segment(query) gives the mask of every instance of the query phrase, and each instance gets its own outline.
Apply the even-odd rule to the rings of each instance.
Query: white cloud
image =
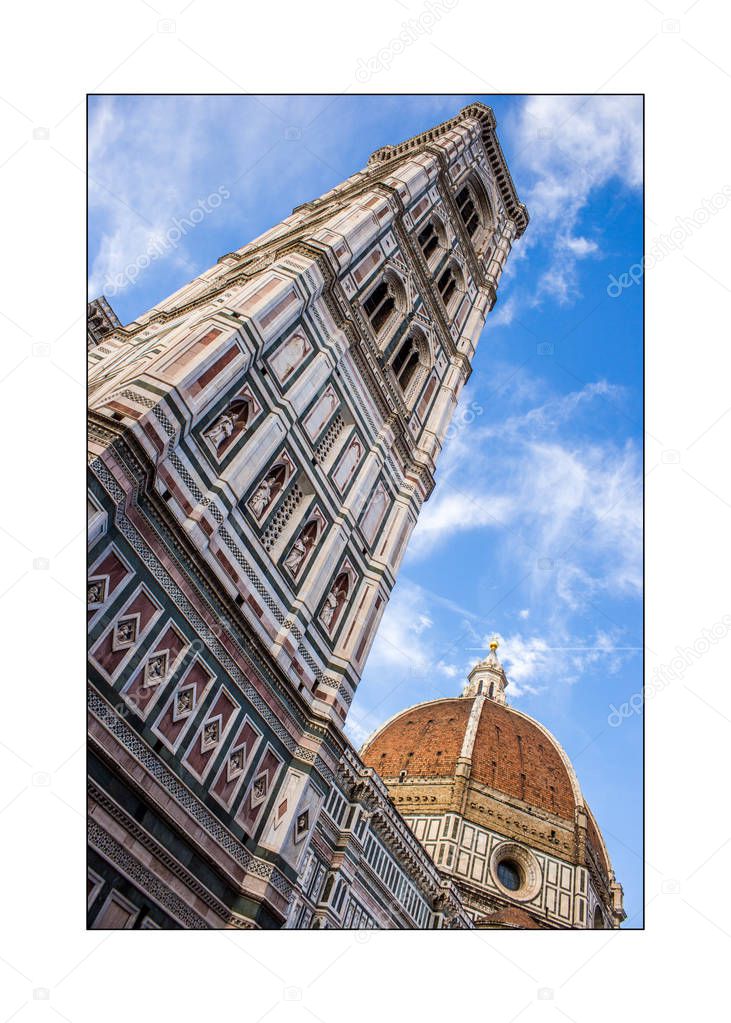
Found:
[[[577,442],[575,428],[579,415],[594,415],[597,402],[621,399],[621,390],[599,381],[499,422],[455,433],[444,449],[436,491],[423,509],[409,548],[409,558],[422,559],[456,535],[471,530],[490,529],[504,544],[493,543],[506,568],[519,576],[530,572],[536,597],[545,602],[549,589],[566,609],[575,610],[599,592],[615,596],[637,596],[642,589],[641,456],[634,444]],[[566,437],[568,424],[573,431]]]
[[[642,186],[642,104],[640,98],[629,96],[535,96],[525,99],[513,131],[516,175],[528,182],[522,196],[531,214],[531,224],[520,246],[524,249],[541,242],[550,248],[550,264],[540,279],[534,302],[548,297],[560,304],[572,303],[579,295],[577,261],[600,252],[600,238],[588,238],[577,231],[582,214],[592,194],[613,179],[632,190]]]
[[[621,629],[597,630],[592,634],[577,635],[569,629],[557,627],[548,636],[518,632],[497,636],[500,645],[498,653],[509,680],[507,695],[510,701],[527,694],[539,694],[578,683],[589,669],[599,664],[606,673],[615,674],[632,654],[627,648]],[[482,643],[486,646],[492,637],[491,633],[483,637]]]
[[[491,312],[488,320],[490,327],[508,326],[513,322],[517,309],[517,302],[515,296],[512,295],[503,301],[498,302],[494,312]]]
[[[598,246],[596,242],[582,237],[567,237],[564,242],[569,251],[580,258],[598,251]]]
[[[93,101],[89,129],[89,211],[99,239],[90,270],[89,293],[96,296],[119,274],[145,256],[154,240],[161,238],[222,187],[230,189],[232,199],[205,215],[241,222],[242,245],[250,236],[245,224],[247,207],[255,205],[266,183],[262,161],[275,146],[287,144],[284,138],[285,122],[255,97],[156,96],[139,98],[107,97]],[[185,280],[191,280],[208,265],[200,265],[194,227],[155,261],[186,268]],[[284,194],[297,176],[297,160],[291,160],[278,175],[278,187]],[[302,107],[299,97],[290,98],[285,108],[295,125]],[[248,174],[248,170],[259,165],[259,174]]]
[[[450,679],[458,672],[457,668],[443,659],[436,640],[432,636],[434,621],[431,606],[433,601],[429,592],[408,579],[402,579],[394,590],[379,627],[369,658],[369,668],[377,667],[391,683],[397,683],[404,677],[416,678],[425,675],[441,675]]]

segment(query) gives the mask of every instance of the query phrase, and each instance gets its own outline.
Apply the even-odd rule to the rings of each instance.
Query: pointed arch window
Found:
[[[455,196],[455,202],[459,217],[478,255],[485,250],[495,225],[495,219],[490,201],[486,189],[478,176],[473,174],[458,190]]]
[[[434,224],[430,221],[420,232],[417,237],[417,241],[427,262],[440,244]]]
[[[387,273],[369,294],[363,303],[363,309],[376,336],[383,337],[390,334],[398,319],[399,314],[406,308],[406,295],[403,287],[394,274]]]
[[[395,297],[389,289],[387,281],[382,281],[364,303],[364,310],[375,332],[380,333],[395,309]]]
[[[415,239],[428,265],[433,268],[438,261],[441,253],[447,248],[445,229],[437,217],[432,217],[418,232]]]
[[[480,219],[473,191],[469,185],[465,185],[458,193],[456,197],[456,202],[461,219],[465,226],[470,238],[474,237],[480,224]]]
[[[402,344],[392,363],[392,368],[401,389],[405,393],[419,364],[419,353],[417,344],[413,338],[408,337]]]
[[[425,337],[420,330],[413,328],[400,343],[390,360],[390,367],[398,385],[404,396],[415,401],[422,386],[430,367],[430,360],[429,347]],[[409,399],[408,405],[413,408],[413,402]]]
[[[450,264],[442,272],[437,280],[437,288],[447,311],[451,312],[456,302],[459,291],[461,276],[458,279],[458,272],[454,265]]]

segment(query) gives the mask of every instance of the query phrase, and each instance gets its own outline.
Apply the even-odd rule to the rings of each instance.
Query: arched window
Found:
[[[363,303],[363,308],[376,336],[384,336],[397,319],[397,314],[404,309],[406,300],[403,288],[394,275],[387,274],[370,293]]]
[[[480,220],[473,191],[469,185],[465,185],[458,193],[456,197],[456,202],[461,219],[465,226],[470,237],[474,236],[480,224]]]
[[[459,283],[456,270],[454,266],[450,264],[441,273],[437,281],[437,288],[447,311],[450,311],[458,293]]]
[[[459,189],[455,197],[455,201],[459,216],[472,243],[478,254],[484,250],[494,227],[494,217],[487,193],[482,183],[476,175],[472,175]]]
[[[604,929],[605,927],[603,915],[599,906],[597,905],[595,908],[593,918],[593,929]]]
[[[418,233],[417,240],[419,245],[427,262],[438,246],[439,242],[436,230],[434,225],[431,221]]]
[[[416,236],[417,243],[428,265],[432,268],[438,261],[440,252],[444,251],[447,247],[446,236],[443,225],[438,218],[432,217],[418,232]]]
[[[423,333],[417,329],[413,329],[401,342],[390,362],[390,367],[402,392],[406,396],[409,392],[415,398],[421,385],[413,390],[411,386],[417,378],[417,373],[423,382],[429,366],[429,348]]]
[[[364,308],[367,316],[375,332],[379,333],[390,317],[395,308],[395,300],[393,295],[389,290],[387,282],[382,281],[365,301]]]
[[[418,349],[413,339],[407,338],[401,346],[392,364],[392,368],[400,387],[404,393],[407,389],[408,385],[412,378],[419,363],[419,356]]]

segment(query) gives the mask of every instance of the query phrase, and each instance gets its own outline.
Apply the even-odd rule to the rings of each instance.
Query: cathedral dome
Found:
[[[556,739],[536,721],[511,707],[480,697],[460,697],[426,702],[400,712],[372,736],[360,752],[366,764],[376,769],[383,780],[430,778],[456,775],[459,758],[472,758],[471,779],[515,800],[573,821],[576,808],[584,805],[579,785],[570,762]],[[472,723],[473,735],[467,731]]]
[[[497,657],[495,641],[487,657],[472,668],[461,696],[427,701],[397,713],[371,736],[360,752],[364,762],[381,776],[393,801],[442,870],[453,875],[472,906],[477,927],[540,926],[614,927],[622,921],[621,888],[616,882],[600,829],[586,804],[573,766],[557,739],[539,722],[506,703],[505,691],[510,683]]]

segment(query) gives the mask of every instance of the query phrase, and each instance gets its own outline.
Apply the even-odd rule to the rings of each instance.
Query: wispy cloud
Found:
[[[455,434],[444,449],[439,484],[430,502],[425,506],[412,538],[408,557],[423,560],[459,533],[483,529],[503,534],[504,567],[517,573],[531,572],[535,591],[548,600],[546,590],[552,587],[556,601],[574,610],[599,592],[614,596],[639,594],[641,586],[641,457],[634,443],[590,442],[576,430],[582,416],[596,415],[596,406],[609,397],[621,399],[622,390],[597,380],[574,392],[553,398],[497,421]]]
[[[639,189],[642,184],[642,100],[633,96],[534,96],[525,100],[512,126],[511,138],[515,151],[516,175],[525,182],[523,197],[531,212],[531,226],[520,246],[546,245],[548,259],[531,299],[536,303],[549,298],[561,305],[571,304],[580,296],[578,261],[601,253],[601,223],[582,228],[582,217],[592,196],[613,179],[628,189]]]

